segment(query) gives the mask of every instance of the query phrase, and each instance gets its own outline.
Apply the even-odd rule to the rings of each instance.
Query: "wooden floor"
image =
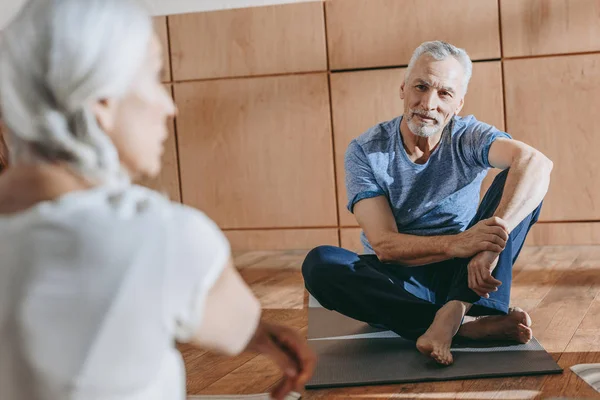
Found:
[[[600,246],[564,247],[524,247],[514,271],[512,302],[529,312],[533,320],[534,335],[565,371],[561,375],[492,379],[468,380],[444,382],[360,387],[309,391],[303,392],[303,399],[518,399],[580,398],[600,400],[600,395],[569,370],[570,366],[581,363],[600,363]],[[262,303],[267,320],[288,324],[306,335],[307,327],[306,298],[300,268],[306,251],[263,252],[236,254],[236,263],[242,274]],[[274,364],[263,356],[245,355],[229,359],[185,346],[181,346],[187,369],[188,394],[246,394],[266,392],[278,382],[280,376]]]

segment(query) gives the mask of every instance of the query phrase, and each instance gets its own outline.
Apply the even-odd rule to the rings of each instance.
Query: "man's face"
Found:
[[[418,136],[429,137],[440,134],[452,117],[461,111],[464,101],[464,86],[465,72],[463,67],[454,57],[450,56],[440,62],[428,55],[423,55],[417,61],[401,88],[401,97],[404,101],[404,117],[412,133]]]

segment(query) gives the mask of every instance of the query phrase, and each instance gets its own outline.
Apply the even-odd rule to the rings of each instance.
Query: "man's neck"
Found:
[[[428,138],[416,135],[411,132],[405,119],[403,117],[400,127],[400,133],[402,136],[404,147],[410,160],[418,164],[424,164],[428,160],[430,156],[440,143],[443,132],[443,130],[437,134]]]

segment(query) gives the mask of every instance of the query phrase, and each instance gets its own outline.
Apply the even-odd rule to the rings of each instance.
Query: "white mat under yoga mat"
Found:
[[[600,364],[579,364],[571,367],[570,369],[593,388],[600,393]]]

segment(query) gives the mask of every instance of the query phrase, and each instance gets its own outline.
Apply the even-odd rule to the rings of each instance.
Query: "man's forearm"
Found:
[[[407,266],[416,266],[439,262],[452,258],[450,254],[451,243],[453,235],[443,236],[421,236],[396,233],[390,233],[382,237],[378,243],[371,243],[379,259],[383,262],[392,262]]]
[[[540,153],[534,153],[516,159],[510,167],[505,184],[501,200],[494,215],[506,221],[511,232],[515,227],[541,203],[548,190],[550,179],[550,175],[552,168],[552,162]]]

